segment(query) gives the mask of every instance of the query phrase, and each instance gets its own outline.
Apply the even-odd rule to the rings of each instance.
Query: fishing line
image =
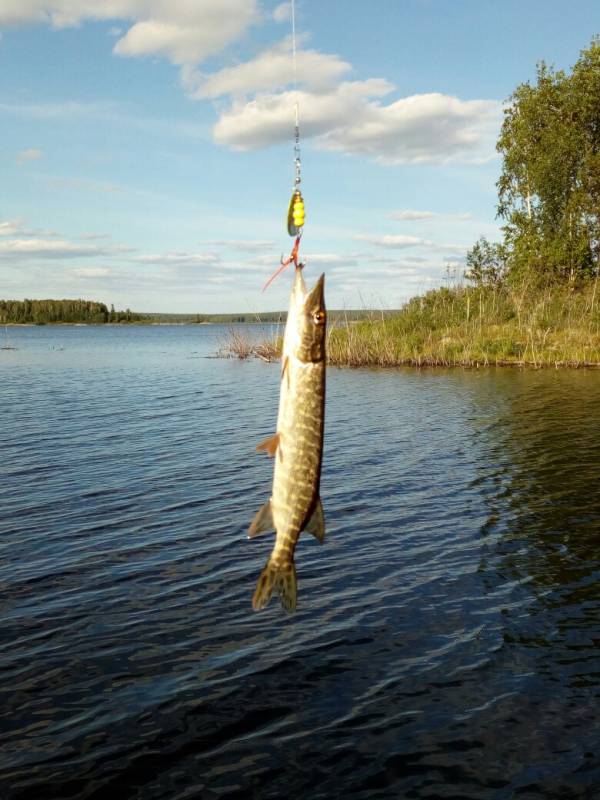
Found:
[[[292,263],[297,267],[304,265],[298,263],[298,253],[305,221],[305,207],[300,187],[302,179],[301,172],[302,165],[301,163],[298,84],[296,28],[295,0],[291,0],[292,44],[292,63],[294,106],[294,161],[295,175],[292,195],[289,203],[287,217],[287,228],[289,236],[296,237],[290,256],[286,259],[281,257],[279,267],[267,281],[263,287],[263,292],[288,265]]]
[[[295,119],[294,138],[295,181],[295,187],[298,188],[301,182],[301,164],[300,141],[299,118],[299,105],[297,81],[297,60],[296,37],[295,10],[295,0],[291,0],[292,32],[292,49],[293,77],[294,95],[295,99],[294,108]]]

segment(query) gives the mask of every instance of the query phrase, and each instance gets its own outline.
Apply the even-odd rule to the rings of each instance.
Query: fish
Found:
[[[274,529],[276,533],[274,547],[259,577],[252,601],[253,610],[259,611],[267,605],[274,591],[279,595],[283,609],[289,613],[295,611],[297,603],[297,582],[294,554],[300,534],[304,530],[312,534],[322,545],[325,535],[325,520],[320,494],[320,483],[324,433],[326,366],[326,331],[327,317],[324,293],[324,274],[320,277],[311,291],[307,291],[300,263],[295,271],[282,349],[282,363],[279,406],[276,433],[258,445],[256,451],[265,451],[275,459],[271,497],[255,515],[248,532],[249,539]]]

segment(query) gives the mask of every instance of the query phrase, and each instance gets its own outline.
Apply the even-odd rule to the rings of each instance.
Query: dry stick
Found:
[[[590,310],[593,315],[595,299],[598,280],[598,275],[600,270],[600,266],[596,272],[596,274],[592,296],[591,304],[591,308]]]

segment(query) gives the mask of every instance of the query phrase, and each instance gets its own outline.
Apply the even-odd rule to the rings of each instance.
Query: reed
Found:
[[[235,358],[244,360],[254,355],[255,341],[245,333],[231,327],[228,332],[226,340],[221,344],[218,350],[219,357],[226,358]]]
[[[218,356],[224,358],[236,358],[242,360],[256,357],[268,362],[279,359],[281,350],[280,337],[276,328],[272,331],[271,335],[258,338],[246,329],[239,329],[231,327],[228,332],[226,339],[222,342],[217,352]]]
[[[412,299],[399,311],[393,314],[372,312],[366,319],[356,322],[339,315],[330,323],[328,333],[328,363],[341,366],[452,366],[475,367],[481,366],[582,367],[600,367],[600,295],[594,283],[582,289],[548,287],[542,290],[525,285],[518,288],[455,287],[438,289]],[[250,341],[248,334],[233,330],[226,348],[231,357],[269,356],[264,360],[274,360],[280,356],[281,337],[277,335],[258,341]]]

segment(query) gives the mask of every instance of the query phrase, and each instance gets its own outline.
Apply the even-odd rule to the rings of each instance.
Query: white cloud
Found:
[[[63,239],[49,240],[37,239],[18,239],[0,240],[0,258],[27,258],[36,257],[58,259],[107,254],[107,250],[94,245],[88,245],[76,243]]]
[[[24,220],[19,218],[20,219],[7,220],[0,223],[0,236],[12,236],[20,232],[23,226]]]
[[[430,247],[434,246],[434,242],[417,237],[408,235],[354,235],[353,239],[366,242],[387,248],[400,249],[416,247]]]
[[[213,252],[199,253],[177,252],[170,252],[162,254],[155,254],[141,255],[131,258],[132,261],[139,264],[168,266],[189,267],[198,267],[215,266],[219,264],[221,260],[219,255]]]
[[[368,103],[364,105],[362,117],[345,127],[340,126],[323,136],[323,145],[329,149],[352,153],[369,155],[384,163],[420,163],[459,160],[471,162],[480,162],[493,156],[493,146],[500,120],[500,104],[493,101],[481,100],[466,101],[438,93],[429,93],[403,98],[386,106],[378,103]]]
[[[360,254],[359,258],[361,262],[372,264],[373,263],[385,265],[392,265],[398,263],[398,255],[385,255],[380,252],[369,252]],[[428,264],[431,259],[424,256],[419,256],[412,254],[407,255],[403,254],[402,259],[402,263],[418,264],[419,265]],[[435,263],[438,263],[437,258]]]
[[[38,228],[36,229],[29,229],[24,226],[24,219],[18,218],[19,219],[7,220],[0,223],[0,236],[17,236],[21,238],[25,237],[30,238],[45,238],[57,236],[56,231]]]
[[[112,183],[106,182],[96,182],[85,179],[67,178],[54,177],[47,179],[47,184],[53,188],[82,190],[96,192],[107,193],[111,193],[120,191],[118,186]]]
[[[462,255],[473,245],[451,244],[442,244],[434,246],[438,252],[451,253],[455,254],[454,256],[446,256],[446,258],[453,259],[456,254]]]
[[[330,265],[337,265],[352,266],[357,264],[357,261],[355,257],[337,253],[309,253],[303,256],[303,260],[309,265],[317,264]]]
[[[359,278],[364,278],[368,281],[373,281],[380,277],[417,276],[422,276],[424,272],[402,262],[394,262],[387,266],[373,266],[370,261],[366,261],[364,270],[359,272],[355,269],[339,266],[335,266],[329,269],[327,273],[337,276],[347,276]]]
[[[0,4],[0,25],[35,23],[47,23],[56,28],[75,26],[87,20],[126,20],[134,23],[115,44],[114,53],[127,56],[162,55],[177,65],[196,64],[219,51],[242,36],[249,26],[258,20],[257,0],[101,0],[3,0]]]
[[[72,240],[64,237],[50,239],[49,236],[58,236],[55,232],[38,229],[25,229],[23,220],[14,220],[0,223],[0,235],[14,237],[0,239],[0,259],[7,260],[33,260],[37,258],[58,260],[85,257],[110,256],[121,256],[136,252],[134,248],[119,244],[111,245],[101,245]]]
[[[16,158],[16,163],[21,165],[29,161],[36,160],[40,159],[43,155],[43,150],[36,148],[28,148],[22,150],[17,153]]]
[[[432,219],[436,216],[434,212],[428,211],[406,210],[391,212],[388,216],[391,219],[411,221],[424,220]]]
[[[303,137],[315,137],[320,148],[358,155],[367,155],[383,163],[417,163],[458,161],[478,163],[493,157],[495,139],[500,121],[500,103],[487,100],[464,100],[437,93],[416,95],[385,104],[378,99],[392,92],[393,87],[384,79],[371,79],[366,81],[344,82],[332,90],[319,92],[303,90],[298,93],[301,116],[301,130]],[[289,140],[295,94],[290,91],[276,94],[261,94],[248,101],[234,100],[230,108],[222,113],[214,129],[215,141],[240,150],[247,150]]]
[[[399,210],[390,213],[387,218],[402,221],[417,221],[437,219],[471,220],[473,216],[469,213],[442,213],[429,211],[407,210]]]
[[[288,22],[292,17],[292,11],[291,2],[287,1],[280,4],[274,9],[273,14],[273,18],[277,23]]]
[[[294,75],[290,39],[287,38],[275,46],[263,52],[250,61],[225,69],[207,76],[188,71],[184,73],[184,84],[191,96],[199,99],[220,97],[224,95],[246,95],[259,91],[280,89],[293,83]],[[351,65],[334,55],[323,54],[313,50],[298,50],[296,59],[299,83],[311,87],[316,91],[322,91],[332,87],[335,82],[351,69]]]
[[[248,266],[257,267],[262,267],[271,268],[273,271],[278,265],[280,256],[273,253],[252,256],[246,262]]]
[[[257,6],[255,0],[172,0],[157,0],[140,4],[144,7],[143,13],[135,15],[141,17],[115,45],[114,52],[120,55],[136,56],[145,55],[161,55],[178,65],[199,63],[239,38],[258,17]]]
[[[71,270],[71,275],[72,273],[75,277],[86,278],[92,278],[107,277],[113,274],[112,270],[108,268],[96,267],[98,268],[79,268]]]
[[[355,254],[331,253],[309,253],[301,254],[301,261],[304,262],[307,268],[319,265],[331,268],[341,265],[343,267],[352,267],[357,265],[361,260],[367,263],[369,257]],[[262,267],[269,268],[273,271],[278,267],[278,257],[274,257],[273,254],[264,253],[248,259],[246,263],[248,267]]]
[[[439,266],[441,256],[432,254],[442,254],[443,261],[456,261],[463,258],[470,245],[439,243],[431,240],[409,235],[382,235],[356,234],[353,239],[369,243],[386,249],[397,250],[402,250],[414,248],[420,248],[431,251],[432,256],[427,259],[420,259],[415,256],[404,259],[417,263],[421,263],[425,266]],[[372,261],[379,263],[391,263],[396,260],[385,257],[372,257]],[[433,262],[431,257],[436,258]],[[368,256],[363,260],[368,260]]]
[[[232,248],[244,252],[258,252],[272,250],[276,247],[275,242],[268,240],[245,240],[223,239],[217,240],[204,240],[201,244],[209,246],[219,246]]]
[[[341,126],[347,125],[361,113],[367,98],[387,94],[393,87],[386,81],[379,78],[365,81],[345,82],[335,89],[322,93],[303,91],[260,95],[248,102],[234,101],[230,109],[222,113],[213,131],[216,142],[241,150],[255,149],[271,144],[289,141],[294,105],[297,98],[301,111],[301,129],[303,137],[323,136]]]
[[[302,90],[298,92],[283,91],[293,80],[289,40],[275,45],[249,61],[209,74],[196,71],[195,67],[242,37],[252,24],[261,19],[257,0],[57,0],[0,0],[0,24],[47,23],[56,28],[77,25],[86,20],[108,20],[131,25],[115,44],[114,53],[126,56],[159,55],[182,67],[182,79],[189,92],[197,98],[231,97],[229,106],[218,109],[219,117],[212,134],[218,143],[243,151],[289,140],[295,101],[299,99],[302,137],[314,137],[318,147],[347,154],[361,155],[390,164],[463,162],[480,163],[495,157],[494,145],[501,119],[501,103],[489,99],[466,100],[434,92],[382,102],[395,88],[382,78],[337,83],[352,67],[338,56],[305,49],[298,50],[298,70]],[[274,18],[282,22],[289,13],[289,3],[282,3],[274,9]]]
[[[46,23],[58,28],[77,25],[86,19],[108,19],[122,17],[133,18],[142,7],[152,5],[135,0],[104,0],[100,3],[95,0],[2,0],[0,7],[0,24],[9,25],[32,23]]]
[[[74,119],[109,119],[115,117],[117,107],[111,103],[93,103],[65,102],[53,103],[24,103],[20,104],[0,103],[0,113],[39,120],[65,120],[70,123]]]
[[[142,130],[145,134],[152,130],[162,135],[190,137],[196,139],[209,139],[210,131],[206,125],[191,123],[186,120],[156,118],[137,113],[129,108],[108,102],[92,102],[82,103],[78,102],[36,103],[0,103],[0,114],[28,119],[57,122],[67,126],[78,120],[95,121],[113,123],[121,127],[126,126]]]

